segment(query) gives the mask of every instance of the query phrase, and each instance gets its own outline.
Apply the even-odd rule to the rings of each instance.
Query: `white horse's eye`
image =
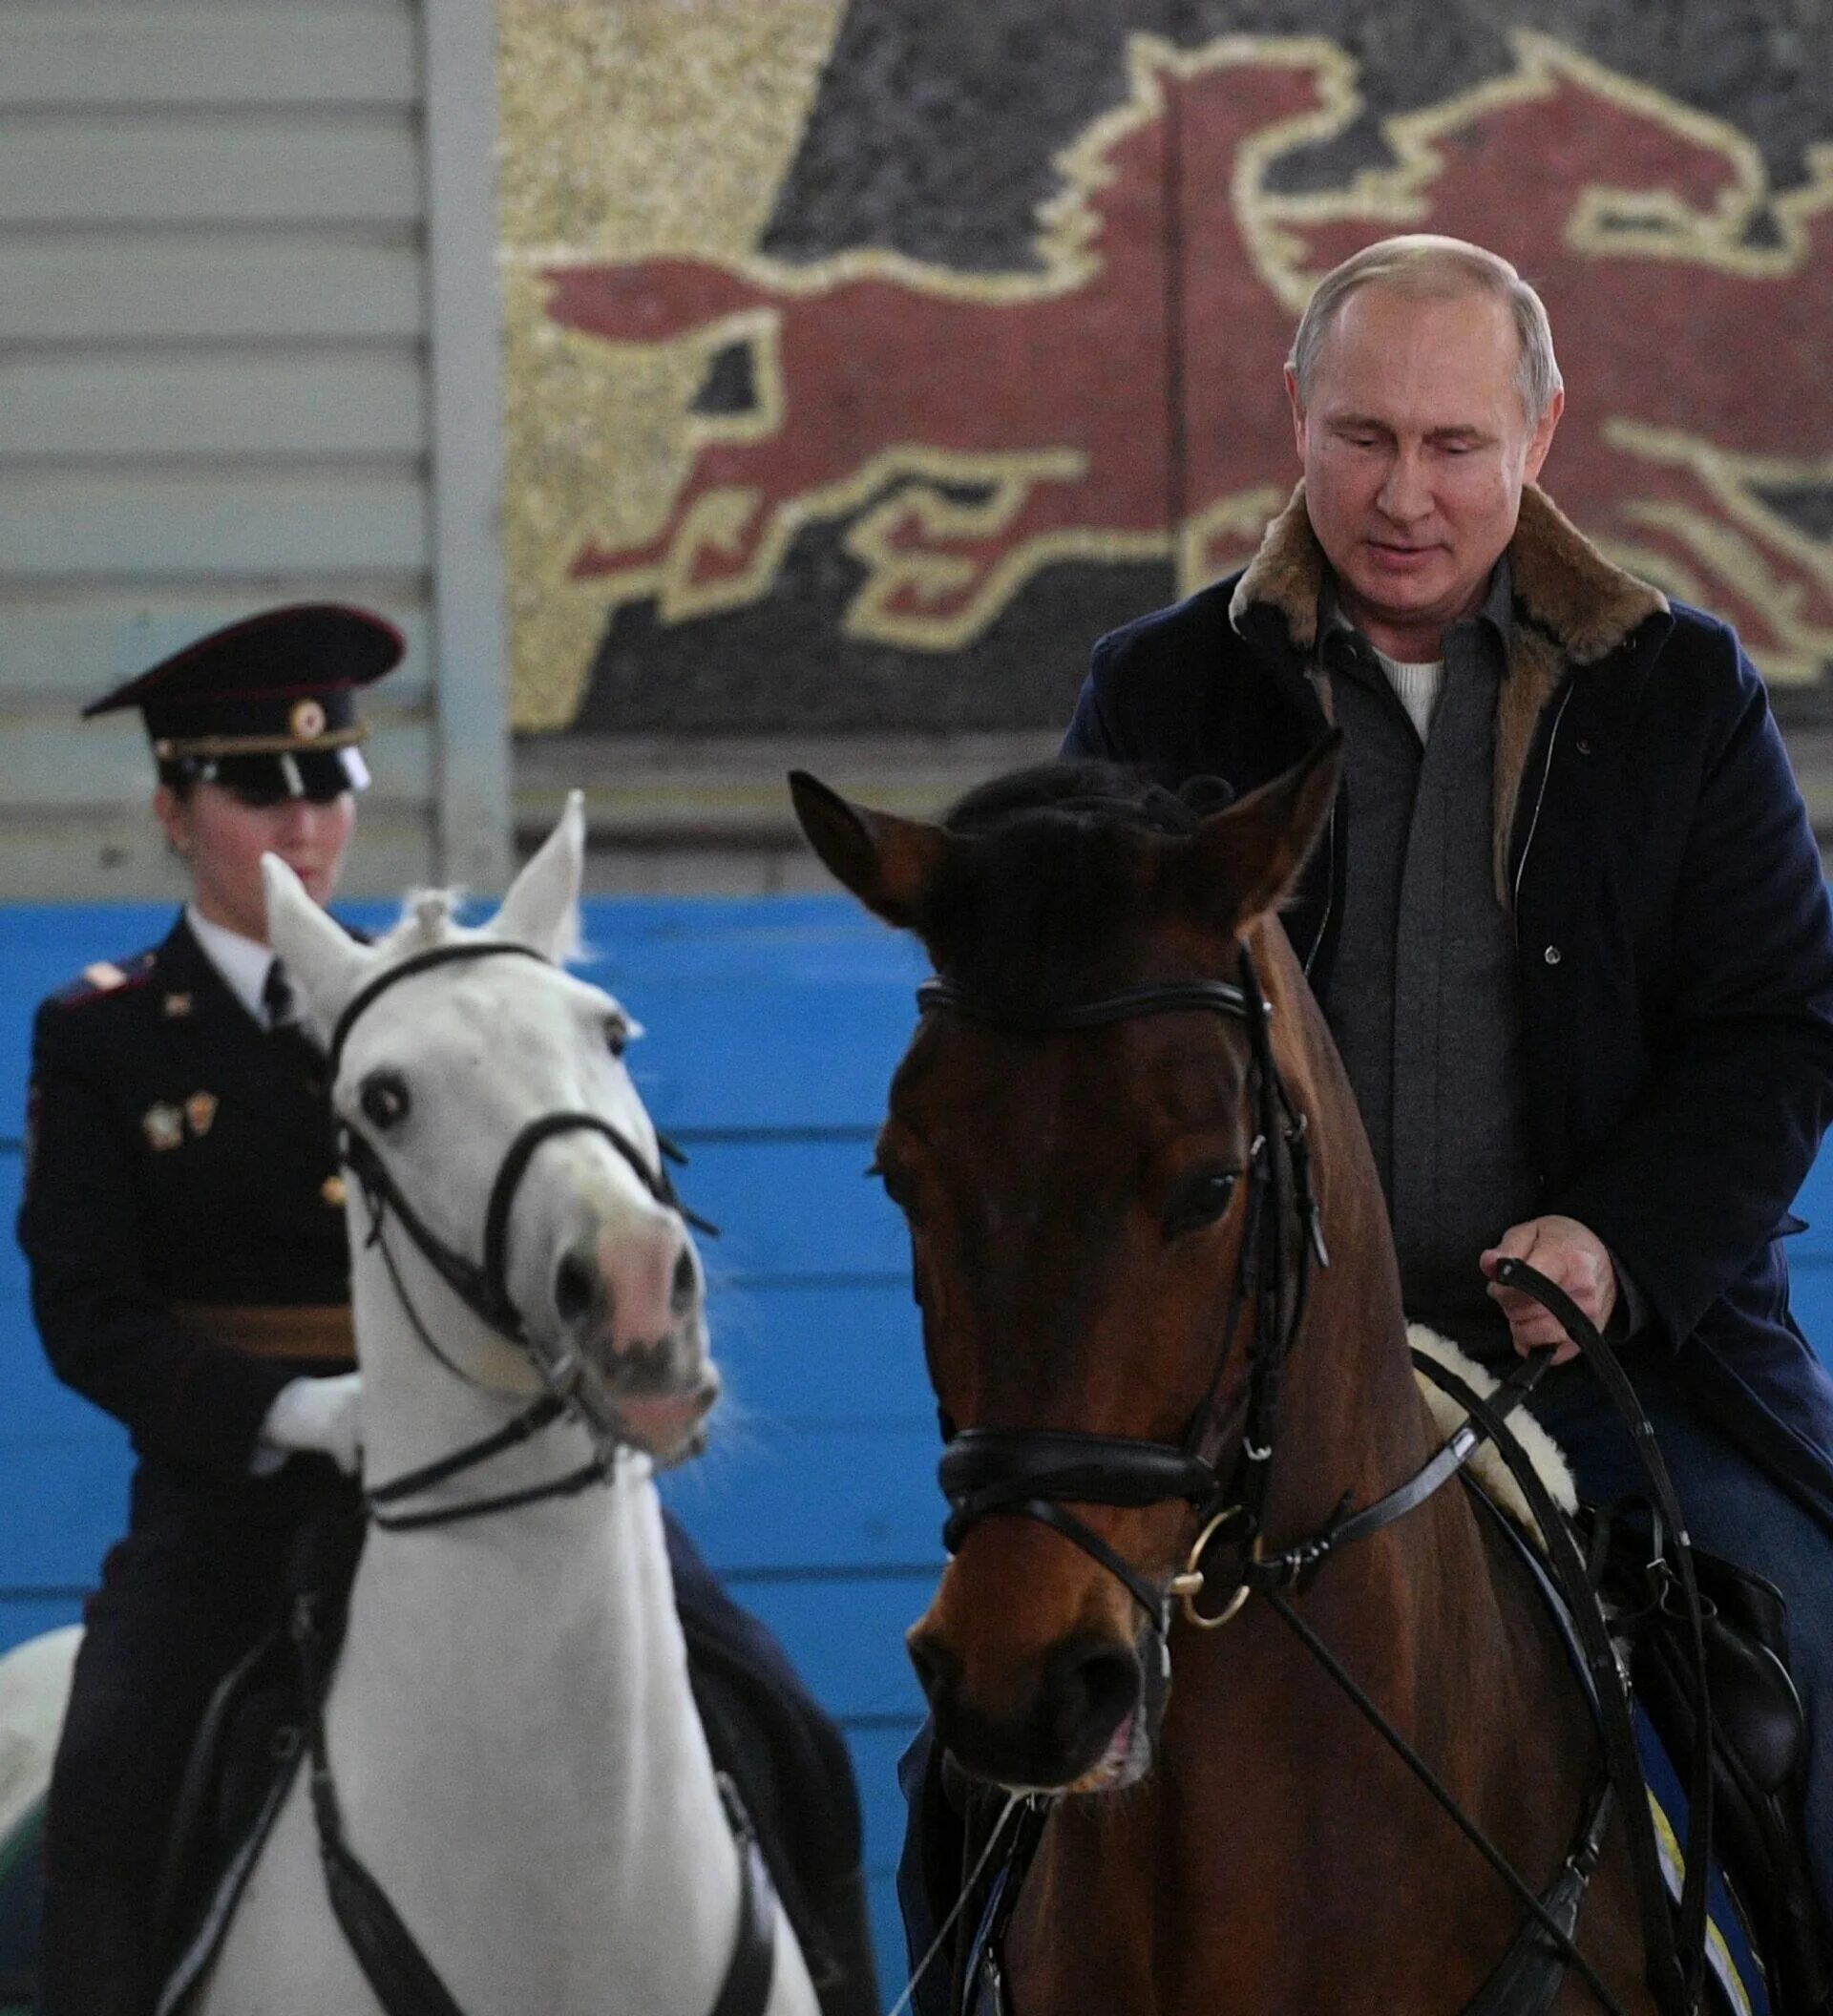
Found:
[[[363,1082],[359,1094],[359,1102],[365,1115],[377,1129],[385,1131],[396,1125],[408,1113],[411,1102],[407,1085],[400,1074],[390,1071],[382,1071],[373,1074]]]
[[[629,1022],[619,1014],[607,1018],[604,1027],[606,1047],[613,1059],[621,1059],[625,1052],[631,1032]]]

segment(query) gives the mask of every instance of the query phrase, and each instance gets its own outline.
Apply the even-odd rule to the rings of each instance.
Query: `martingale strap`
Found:
[[[289,1628],[298,1661],[304,1699],[310,1796],[329,1900],[340,1927],[385,2016],[464,2016],[463,2010],[376,1879],[348,1841],[328,1757],[324,1711],[329,1682],[314,1598],[297,1600]],[[733,1949],[711,2016],[764,2016],[773,1981],[777,1899],[752,1824],[729,1777],[717,1774],[719,1793],[739,1858],[740,1910]]]

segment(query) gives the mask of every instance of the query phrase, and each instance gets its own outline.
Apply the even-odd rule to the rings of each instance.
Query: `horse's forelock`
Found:
[[[385,958],[411,956],[452,941],[455,934],[455,914],[463,896],[457,889],[415,889],[407,895],[398,921],[377,949]]]
[[[1101,764],[1059,764],[1014,773],[966,794],[945,816],[945,829],[960,839],[925,907],[922,934],[952,977],[1021,1013],[1104,991],[1136,956],[1140,932],[1150,924],[1148,892],[1155,839],[1186,836],[1222,798],[1216,793],[1175,794],[1130,770]]]

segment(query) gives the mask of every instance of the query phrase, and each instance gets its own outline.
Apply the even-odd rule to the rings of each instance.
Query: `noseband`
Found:
[[[372,1509],[449,1478],[550,1424],[570,1405],[582,1417],[599,1448],[598,1460],[559,1482],[575,1489],[603,1477],[620,1432],[616,1413],[578,1352],[542,1341],[516,1308],[507,1281],[509,1226],[516,1195],[539,1146],[559,1134],[585,1131],[601,1135],[626,1163],[653,1199],[703,1231],[716,1234],[717,1228],[684,1206],[668,1174],[665,1160],[685,1161],[678,1147],[658,1133],[663,1160],[652,1170],[635,1144],[608,1121],[588,1111],[559,1110],[532,1119],[512,1140],[491,1186],[485,1213],[481,1261],[474,1261],[440,1239],[412,1207],[371,1141],[348,1119],[338,1123],[338,1152],[361,1187],[370,1222],[367,1245],[379,1248],[404,1307],[426,1349],[457,1376],[465,1376],[434,1341],[406,1292],[382,1234],[385,1214],[391,1211],[413,1245],[459,1299],[486,1327],[528,1354],[549,1391],[507,1428],[444,1460],[368,1493]],[[371,978],[344,1008],[331,1034],[327,1069],[334,1083],[352,1025],[379,998],[404,979],[444,965],[507,956],[554,964],[532,948],[509,942],[468,942],[435,947],[403,960]],[[397,1526],[442,1522],[453,1514],[386,1515],[376,1512],[378,1522]],[[514,1493],[461,1508],[465,1516],[528,1502],[529,1493]],[[549,1496],[558,1486],[536,1487]]]
[[[1307,1120],[1293,1103],[1272,1054],[1269,1006],[1245,946],[1237,984],[1217,980],[1176,981],[1128,990],[1020,1017],[943,977],[926,981],[916,993],[919,1009],[953,1013],[1016,1033],[1039,1035],[1088,1029],[1154,1015],[1203,1011],[1245,1022],[1249,1033],[1255,1135],[1250,1151],[1241,1248],[1220,1349],[1206,1390],[1179,1443],[1058,1430],[951,1429],[940,1463],[940,1486],[951,1507],[942,1541],[952,1555],[974,1525],[994,1513],[1027,1517],[1056,1529],[1124,1584],[1162,1639],[1169,1628],[1171,1599],[1181,1597],[1190,1622],[1211,1628],[1235,1613],[1252,1586],[1300,1580],[1313,1564],[1302,1548],[1271,1564],[1260,1559],[1259,1543],[1266,1502],[1280,1376],[1303,1312],[1312,1260],[1329,1264],[1310,1175]],[[1160,1589],[1064,1505],[1073,1502],[1138,1508],[1178,1501],[1195,1507],[1200,1531],[1184,1573]],[[1255,1314],[1243,1432],[1228,1473],[1219,1466],[1224,1428],[1214,1416],[1215,1396],[1249,1307]],[[1245,1550],[1241,1577],[1223,1609],[1200,1612],[1201,1560],[1224,1538]]]

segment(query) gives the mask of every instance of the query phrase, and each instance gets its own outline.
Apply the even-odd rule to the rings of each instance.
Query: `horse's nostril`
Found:
[[[598,1292],[598,1276],[591,1261],[576,1253],[568,1253],[562,1257],[556,1273],[554,1294],[557,1312],[564,1322],[576,1322],[590,1314],[596,1304]]]
[[[685,1245],[677,1259],[673,1272],[670,1298],[671,1311],[678,1315],[683,1314],[692,1307],[698,1292],[698,1271],[691,1252]]]
[[[907,1651],[925,1697],[934,1706],[959,1685],[960,1669],[959,1660],[938,1641],[914,1632],[906,1641]]]
[[[1140,1695],[1140,1674],[1136,1659],[1126,1649],[1071,1645],[1059,1648],[1046,1670],[1043,1704],[1054,1728],[1050,1732],[1064,1753],[1073,1754],[1105,1744],[1135,1706]]]

